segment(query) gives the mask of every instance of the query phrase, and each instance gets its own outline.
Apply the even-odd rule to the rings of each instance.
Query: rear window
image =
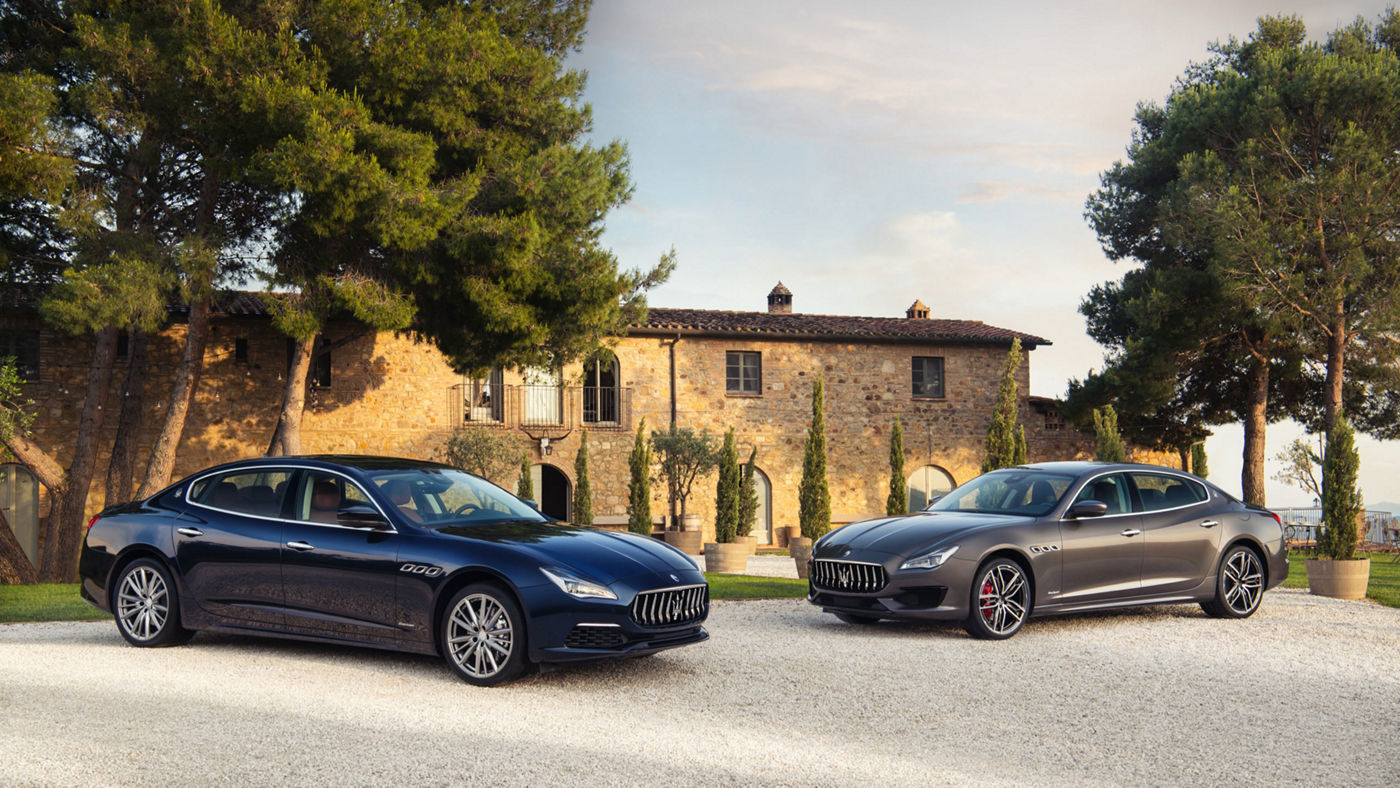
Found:
[[[204,506],[240,514],[263,517],[279,517],[292,471],[282,469],[254,469],[233,471],[199,480],[191,488],[190,499]]]
[[[1171,509],[1187,506],[1207,500],[1208,495],[1204,487],[1198,483],[1184,478],[1165,474],[1145,473],[1131,474],[1132,480],[1138,491],[1143,510],[1147,512]]]

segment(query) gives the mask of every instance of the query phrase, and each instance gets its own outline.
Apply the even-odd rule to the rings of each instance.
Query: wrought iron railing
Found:
[[[594,386],[504,385],[482,386],[477,383],[463,383],[450,387],[448,393],[449,414],[453,424],[507,428],[553,428],[570,429],[578,425],[591,429],[612,430],[630,430],[631,388]]]

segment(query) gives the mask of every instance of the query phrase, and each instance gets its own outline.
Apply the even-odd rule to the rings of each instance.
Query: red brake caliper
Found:
[[[995,608],[995,603],[991,598],[994,593],[994,587],[989,578],[985,580],[981,590],[981,611],[984,619],[991,621],[992,613]]]

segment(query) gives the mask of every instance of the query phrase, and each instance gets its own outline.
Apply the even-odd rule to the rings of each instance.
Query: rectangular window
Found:
[[[0,360],[14,357],[19,377],[22,381],[34,381],[38,379],[40,365],[39,346],[39,332],[35,330],[16,330],[12,331],[0,331]]]
[[[761,395],[762,390],[761,375],[761,356],[760,352],[740,351],[726,351],[726,392],[730,394]]]
[[[244,364],[248,363],[248,338],[235,338],[234,358],[235,363]]]
[[[912,357],[912,396],[916,398],[944,398],[943,357]]]

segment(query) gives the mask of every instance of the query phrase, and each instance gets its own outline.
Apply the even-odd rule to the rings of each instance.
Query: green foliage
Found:
[[[36,413],[33,401],[24,396],[22,380],[19,375],[15,359],[11,357],[2,357],[0,361],[0,440],[7,440],[14,435],[28,435]]]
[[[1207,455],[1204,443],[1197,443],[1192,445],[1190,460],[1190,472],[1201,478],[1208,478],[1209,474]]]
[[[574,525],[589,526],[593,524],[594,518],[592,507],[591,487],[589,479],[588,460],[587,431],[580,435],[580,446],[575,459],[575,480],[574,487],[572,521]]]
[[[628,524],[629,530],[640,535],[650,535],[652,531],[651,500],[651,486],[650,475],[652,464],[652,449],[645,437],[645,417],[639,423],[636,431],[633,450],[629,458],[630,481],[627,511],[629,519]]]
[[[743,467],[739,493],[739,510],[738,533],[741,537],[750,535],[757,521],[757,515],[760,501],[758,496],[756,484],[756,460],[757,448],[753,447],[750,456]]]
[[[1298,438],[1277,453],[1275,458],[1281,467],[1279,471],[1274,477],[1277,481],[1297,487],[1319,501],[1322,497],[1322,482],[1317,473],[1323,463],[1322,457],[1303,438]]]
[[[448,464],[458,467],[492,481],[504,479],[513,467],[520,443],[512,436],[488,429],[473,427],[464,427],[456,430],[447,438],[440,450],[444,461]]]
[[[1028,458],[1028,451],[1024,428],[1024,425],[1018,424],[1016,428],[1015,443],[1015,449],[1013,455],[1013,465],[1022,465],[1026,463]]]
[[[528,454],[523,452],[520,456],[520,467],[516,490],[516,496],[523,500],[535,500],[535,495],[533,487],[532,470]]]
[[[1015,339],[1003,363],[998,394],[987,434],[984,458],[981,469],[983,473],[1016,464],[1016,436],[1018,405],[1016,374],[1019,370],[1022,359],[1022,351],[1019,339]]]
[[[1358,521],[1365,508],[1361,492],[1358,487],[1359,458],[1354,441],[1354,432],[1344,415],[1339,414],[1336,424],[1328,438],[1322,470],[1322,516],[1323,528],[1318,538],[1318,549],[1321,554],[1334,560],[1349,560],[1354,558],[1358,539]]]
[[[802,535],[815,540],[829,531],[831,526],[830,497],[826,470],[827,464],[827,453],[824,423],[824,404],[823,379],[819,376],[814,382],[812,388],[812,418],[806,438],[802,474],[799,489],[799,522]]]
[[[890,474],[889,481],[889,491],[886,504],[886,513],[891,516],[908,513],[907,484],[904,472],[905,459],[903,445],[903,432],[900,419],[896,417],[891,431],[889,457]]]
[[[716,488],[715,511],[715,521],[716,539],[718,543],[732,543],[738,532],[740,509],[740,471],[738,463],[734,429],[731,427],[726,433],[721,450],[718,456],[718,479]]]
[[[1093,422],[1098,444],[1096,459],[1103,462],[1120,463],[1126,461],[1126,452],[1117,424],[1117,415],[1112,405],[1107,405],[1102,408],[1093,410]]]
[[[681,516],[686,513],[686,503],[695,479],[715,466],[718,460],[713,438],[704,430],[697,434],[688,427],[679,427],[673,424],[664,431],[653,431],[651,438],[652,447],[659,460],[661,477],[667,486],[669,500],[679,504]]]

